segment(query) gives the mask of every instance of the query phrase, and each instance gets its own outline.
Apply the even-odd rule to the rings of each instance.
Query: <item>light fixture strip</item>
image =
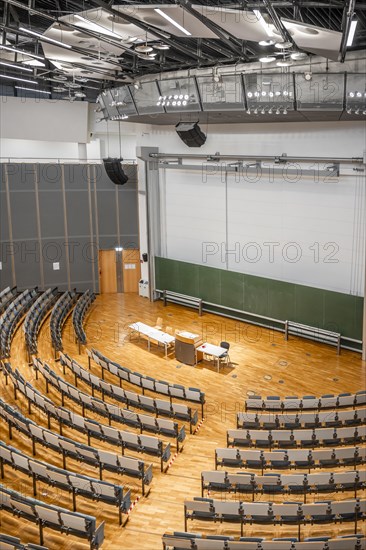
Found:
[[[12,47],[1,44],[0,45],[0,49],[4,49],[12,52],[21,54],[25,56],[32,57],[36,59],[38,59],[42,61],[44,60],[44,57],[22,50]]]
[[[51,94],[51,92],[49,91],[40,90],[26,87],[20,86],[15,86],[16,89],[30,91],[37,93],[46,94]]]
[[[87,24],[89,29],[90,30],[94,30],[94,31],[105,35],[108,36],[114,37],[120,40],[124,37],[104,27],[103,26],[91,21],[84,17],[78,14],[74,14],[74,18],[75,18]]]
[[[72,48],[70,45],[51,38],[49,38],[42,34],[31,30],[24,27],[19,27],[19,30],[26,33],[36,37],[40,39],[42,41],[50,42],[57,45],[70,49]]]
[[[3,61],[0,60],[0,65],[1,65],[13,68],[24,71],[33,73],[33,70],[29,68],[21,66],[21,65],[14,64]]]
[[[3,78],[11,80],[20,81],[33,84],[36,85],[38,85],[38,82],[31,80],[18,77],[10,76],[2,74],[0,74],[0,78]]]
[[[358,22],[357,20],[352,20],[351,23],[346,46],[348,47],[352,46],[356,29]]]
[[[154,8],[154,11],[164,18],[185,34],[188,36],[191,36],[191,33],[177,22],[159,8]]]

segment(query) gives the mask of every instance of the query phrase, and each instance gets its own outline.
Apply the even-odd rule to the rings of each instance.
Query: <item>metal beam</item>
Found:
[[[351,25],[352,18],[354,13],[355,5],[355,0],[348,0],[347,4],[344,9],[343,13],[342,28],[342,38],[340,50],[340,61],[342,64],[345,60],[346,55],[347,43]]]

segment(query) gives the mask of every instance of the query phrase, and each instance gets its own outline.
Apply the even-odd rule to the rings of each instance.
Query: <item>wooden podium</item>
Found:
[[[196,348],[203,344],[202,339],[199,335],[190,333],[185,331],[182,331],[175,334],[175,358],[180,362],[190,365],[195,365],[197,360],[197,362],[203,360],[203,352],[197,352],[197,359],[196,357]]]

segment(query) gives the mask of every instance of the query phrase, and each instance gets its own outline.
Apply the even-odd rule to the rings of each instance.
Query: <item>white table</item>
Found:
[[[137,332],[140,335],[147,337],[148,343],[148,349],[150,352],[151,346],[151,340],[157,341],[159,343],[163,344],[165,349],[165,357],[167,357],[167,352],[168,346],[172,344],[175,340],[175,337],[160,330],[156,328],[141,322],[137,322],[128,326],[133,332]]]
[[[228,351],[227,349],[220,346],[218,346],[208,343],[204,343],[196,349],[196,364],[197,362],[197,352],[202,352],[206,355],[209,355],[213,357],[217,362],[217,369],[219,373],[220,360],[220,356]]]

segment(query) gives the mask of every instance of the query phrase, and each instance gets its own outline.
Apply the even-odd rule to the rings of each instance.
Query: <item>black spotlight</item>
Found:
[[[127,182],[129,178],[125,173],[122,167],[121,163],[123,159],[113,158],[105,158],[103,160],[105,169],[108,176],[111,181],[117,185],[122,185]]]
[[[206,136],[201,130],[197,122],[179,122],[175,127],[177,132],[179,136],[186,145],[190,147],[200,147],[204,144],[206,140]]]

